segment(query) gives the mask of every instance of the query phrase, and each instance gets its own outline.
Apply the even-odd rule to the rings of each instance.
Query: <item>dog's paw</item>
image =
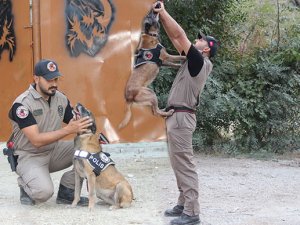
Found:
[[[159,115],[163,117],[167,117],[171,116],[174,112],[174,109],[170,109],[170,110],[166,112],[167,111],[159,110],[154,113],[155,115]]]
[[[89,206],[88,209],[91,213],[92,212],[94,211],[94,206]]]
[[[77,204],[73,205],[73,204],[69,205],[66,205],[66,208],[74,208],[78,205]]]
[[[173,115],[173,114],[175,110],[173,109],[172,109],[167,112],[166,113],[166,117]]]
[[[119,207],[115,205],[112,205],[108,208],[112,211],[118,209]]]

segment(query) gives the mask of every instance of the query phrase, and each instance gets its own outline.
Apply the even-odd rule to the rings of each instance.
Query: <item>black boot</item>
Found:
[[[200,220],[199,215],[193,216],[189,216],[184,213],[182,213],[182,215],[178,218],[175,219],[170,222],[171,225],[196,225],[200,224]]]
[[[171,209],[166,210],[164,213],[165,216],[168,217],[177,217],[181,216],[184,208],[184,206],[178,205],[175,206]]]
[[[66,187],[64,185],[60,184],[59,189],[56,200],[57,205],[58,204],[72,204],[72,203],[74,199],[74,190]],[[80,200],[77,205],[83,206],[87,206],[88,204],[88,198],[84,197],[80,197]]]
[[[20,201],[22,205],[35,205],[35,201],[31,199],[28,195],[21,186],[20,189]]]

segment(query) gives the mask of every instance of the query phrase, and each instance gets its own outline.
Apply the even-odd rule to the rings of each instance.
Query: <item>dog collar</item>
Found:
[[[99,176],[102,171],[106,169],[109,165],[115,165],[114,161],[110,158],[110,154],[108,153],[103,152],[95,153],[90,153],[86,151],[82,150],[75,150],[74,157],[75,158],[83,158],[88,160],[88,162],[93,169],[93,173],[94,172],[96,176]]]
[[[144,34],[154,37],[159,37],[159,34],[157,33],[144,33]]]

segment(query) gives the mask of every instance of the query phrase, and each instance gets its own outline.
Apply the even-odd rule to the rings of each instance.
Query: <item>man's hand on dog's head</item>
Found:
[[[67,126],[64,127],[65,131],[69,132],[67,133],[69,134],[82,133],[87,131],[89,127],[93,125],[93,120],[89,117],[88,116],[86,117],[75,119],[73,116],[73,119],[71,119]]]

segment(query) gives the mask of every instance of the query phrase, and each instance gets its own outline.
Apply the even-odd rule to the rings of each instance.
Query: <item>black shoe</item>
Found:
[[[60,183],[59,189],[56,200],[57,205],[58,204],[72,204],[72,203],[74,199],[74,190],[66,187],[61,184]],[[84,197],[80,197],[80,200],[77,205],[82,206],[88,206],[88,198]]]
[[[168,217],[177,217],[181,216],[184,208],[184,206],[178,205],[175,206],[171,209],[166,210],[164,213],[165,216]]]
[[[180,217],[175,219],[170,222],[171,225],[195,225],[200,224],[200,220],[199,215],[193,216],[189,216],[184,213],[182,213],[182,215]]]
[[[35,201],[31,199],[28,195],[21,186],[20,189],[20,201],[22,205],[35,205]]]

